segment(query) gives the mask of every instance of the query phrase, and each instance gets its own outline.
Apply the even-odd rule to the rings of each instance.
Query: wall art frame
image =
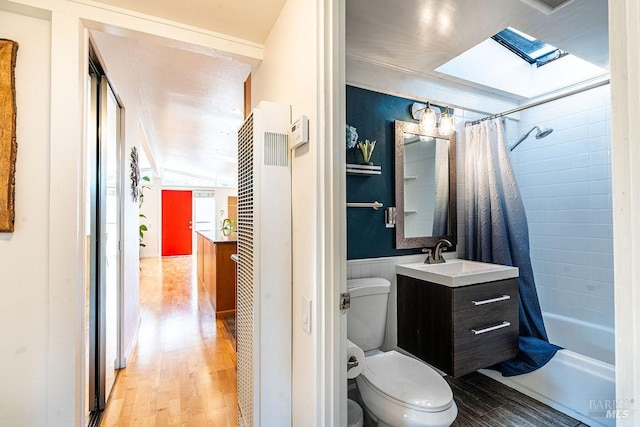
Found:
[[[18,46],[17,42],[6,39],[0,39],[0,232],[13,233],[15,224],[15,180],[17,155],[16,124],[17,111],[16,104],[15,73]]]

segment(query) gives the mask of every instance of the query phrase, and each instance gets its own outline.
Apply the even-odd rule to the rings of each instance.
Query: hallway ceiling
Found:
[[[97,0],[98,2],[174,21],[258,43],[263,44],[286,1],[286,0],[189,0],[184,1],[168,0]]]
[[[197,186],[236,186],[237,174],[236,132],[243,120],[244,82],[255,63],[249,65],[209,49],[192,46],[177,47],[160,38],[117,35],[117,31],[107,33],[92,31],[92,36],[103,60],[107,73],[114,87],[135,87],[138,92],[138,102],[142,109],[142,126],[150,149],[151,163],[156,165],[164,183],[173,185],[186,184]],[[101,3],[181,23],[263,45],[287,0],[189,0],[185,1],[167,0],[96,0]]]
[[[142,118],[142,126],[152,157],[166,184],[181,184],[173,181],[177,175],[194,184],[214,186],[235,186],[237,170],[237,144],[236,133],[243,121],[243,85],[251,69],[250,65],[212,52],[204,53],[167,46],[147,38],[138,39],[92,31],[92,37],[102,58],[106,72],[117,94],[121,97],[127,93],[137,94]],[[123,98],[124,108],[129,108],[127,100]]]
[[[477,0],[472,2],[461,0],[410,0],[398,1],[376,0],[348,0],[347,5],[346,47],[348,55],[397,68],[452,81],[458,81],[434,70],[509,26],[513,27],[605,69],[609,70],[608,35],[608,5],[606,0],[578,0],[568,1],[551,13],[545,13],[541,0]],[[478,64],[478,67],[486,67],[492,64]]]

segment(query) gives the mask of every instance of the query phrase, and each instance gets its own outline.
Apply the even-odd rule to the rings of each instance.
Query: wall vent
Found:
[[[287,135],[290,125],[290,106],[261,102],[245,121],[238,132],[238,211],[237,234],[238,238],[237,335],[238,426],[261,426],[291,427],[291,286],[291,179]]]
[[[253,112],[246,120],[238,132],[238,198],[237,225],[238,245],[237,308],[236,312],[237,330],[237,371],[238,419],[248,426],[253,426],[253,347],[253,306],[254,302],[253,287],[253,219],[254,215],[253,208],[253,154],[254,142],[253,135]]]
[[[288,135],[269,132],[265,132],[264,137],[264,165],[288,167],[289,152],[288,151]]]

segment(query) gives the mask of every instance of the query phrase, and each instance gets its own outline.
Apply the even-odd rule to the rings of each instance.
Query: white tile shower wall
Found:
[[[613,247],[611,173],[610,92],[609,85],[523,111],[515,133],[508,129],[508,138],[510,144],[534,126],[554,128],[554,132],[544,139],[535,140],[534,133],[511,153],[512,160],[528,216],[532,262],[542,310],[608,327],[614,327]]]

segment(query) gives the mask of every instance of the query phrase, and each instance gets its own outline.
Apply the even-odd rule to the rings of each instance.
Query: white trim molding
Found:
[[[637,115],[640,109],[640,4],[637,0],[609,0],[609,36],[611,71],[612,111],[612,175],[613,197],[614,261],[616,340],[616,408],[620,408],[617,421],[617,427],[630,427],[640,424],[640,309],[640,262],[640,224],[637,219],[640,215],[640,122]]]

